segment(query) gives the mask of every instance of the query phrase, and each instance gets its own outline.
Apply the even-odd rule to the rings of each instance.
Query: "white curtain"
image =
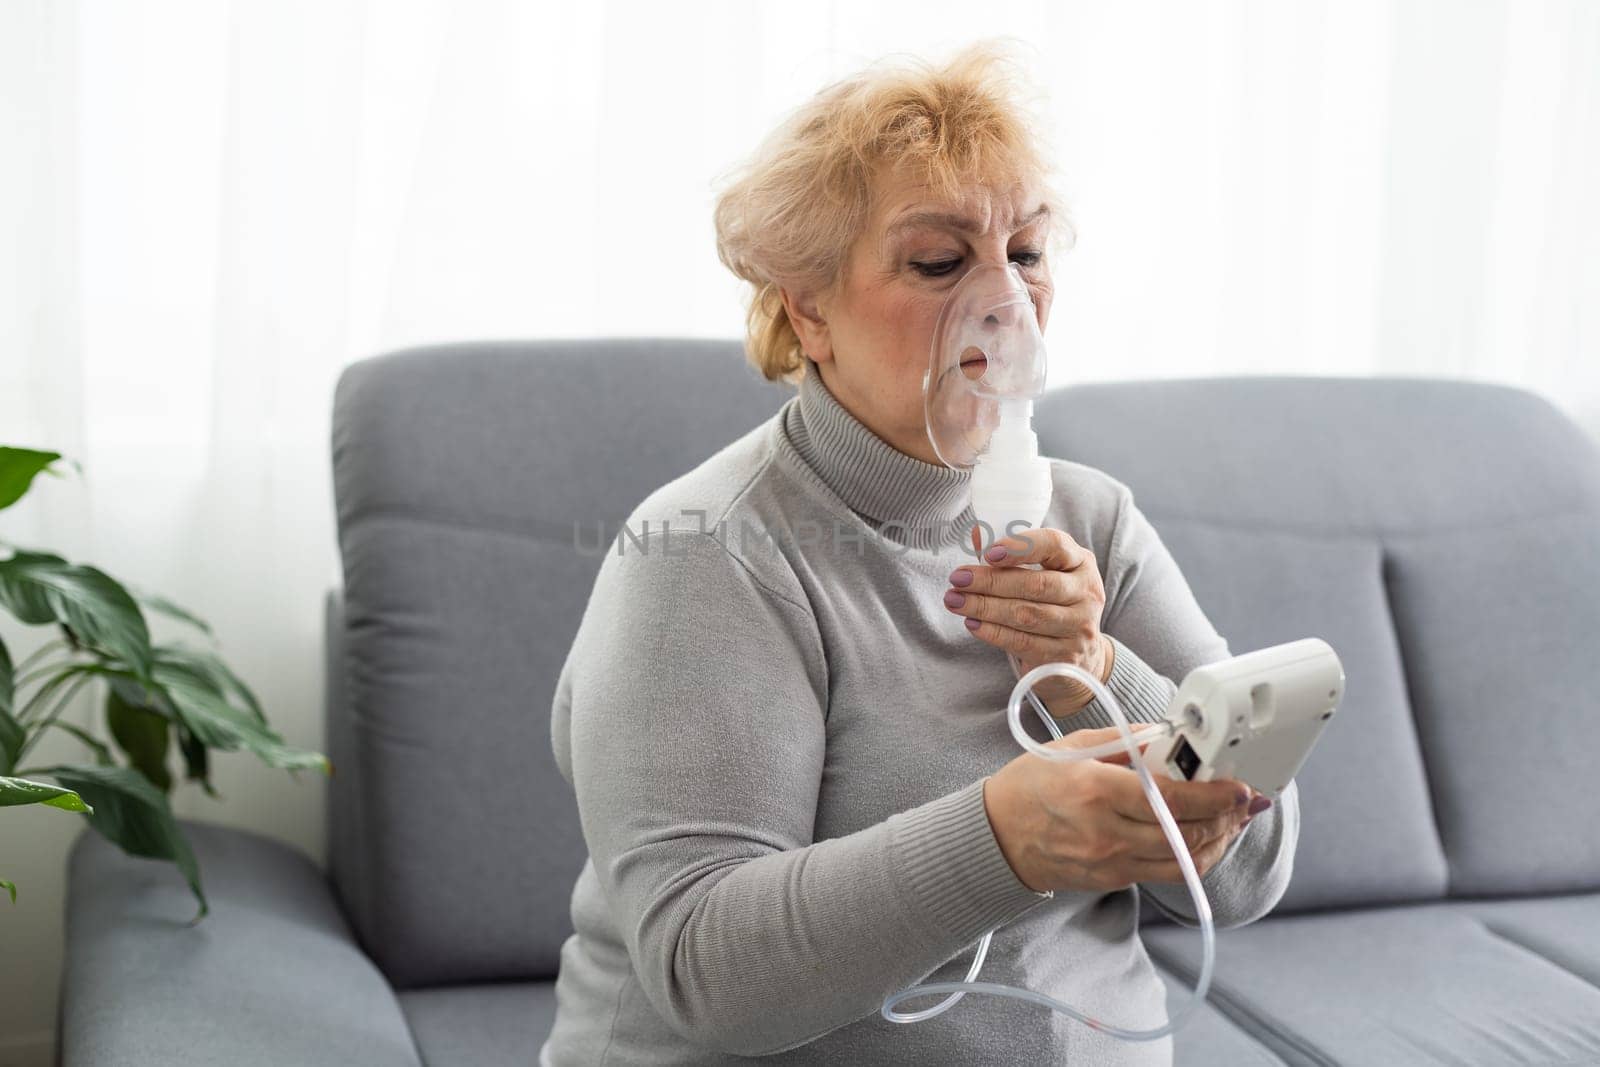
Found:
[[[738,334],[740,290],[715,259],[709,215],[714,183],[783,113],[824,83],[890,51],[939,54],[976,37],[1013,36],[1030,48],[1081,241],[1058,269],[1059,299],[1050,331],[1053,381],[1246,373],[1443,375],[1508,382],[1540,391],[1600,435],[1600,5],[1579,0],[1156,3],[1050,2],[752,3],[257,0],[120,3],[109,0],[9,0],[0,6],[0,298],[0,442],[58,449],[84,464],[84,480],[48,481],[0,519],[0,537],[59,550],[177,599],[214,623],[221,642],[293,744],[321,745],[320,594],[338,579],[327,449],[331,388],[345,363],[402,345],[470,338]],[[321,857],[321,787],[232,756],[217,761],[226,805],[180,789],[179,813],[257,828]],[[31,810],[0,817],[0,852],[24,893],[15,910],[0,904],[0,935],[50,957],[55,947],[60,859],[75,821]],[[0,1031],[34,1041],[49,1028],[53,982],[0,988]],[[24,654],[34,637],[0,623],[0,633]]]

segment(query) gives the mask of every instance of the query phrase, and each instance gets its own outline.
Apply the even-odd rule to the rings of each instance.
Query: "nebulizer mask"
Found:
[[[950,292],[935,326],[929,369],[924,379],[924,403],[929,440],[941,461],[956,470],[971,470],[972,506],[986,543],[1041,524],[1051,499],[1051,476],[1048,461],[1039,455],[1037,439],[1031,428],[1034,400],[1043,393],[1047,368],[1045,347],[1031,293],[1016,266],[981,265],[970,270]]]
[[[1040,526],[1050,505],[1053,485],[1049,461],[1040,456],[1031,423],[1035,401],[1044,392],[1047,358],[1035,304],[1017,266],[973,267],[952,289],[937,321],[923,390],[928,436],[940,460],[953,469],[971,471],[971,506],[986,543]],[[964,981],[914,985],[885,998],[880,1014],[891,1022],[914,1023],[939,1015],[971,992],[1023,999],[1065,1014],[1094,1029],[1125,1040],[1154,1040],[1170,1035],[1203,999],[1210,984],[1214,960],[1213,917],[1186,843],[1142,756],[1140,746],[1175,729],[1175,723],[1143,724],[1136,735],[1124,710],[1100,679],[1073,663],[1044,663],[1023,674],[1017,655],[1007,652],[1014,673],[1019,676],[1008,701],[1007,716],[1012,735],[1026,751],[1055,762],[1067,762],[1126,752],[1190,889],[1203,939],[1202,964],[1195,994],[1158,1028],[1136,1031],[1096,1020],[1041,992],[977,980],[995,931],[984,934]],[[1022,728],[1022,703],[1028,701],[1054,740],[1063,736],[1060,727],[1032,688],[1047,677],[1069,677],[1089,689],[1118,727],[1119,739],[1097,746],[1074,749],[1042,745]],[[902,1000],[939,993],[950,994],[936,1005],[913,1013],[893,1010]]]

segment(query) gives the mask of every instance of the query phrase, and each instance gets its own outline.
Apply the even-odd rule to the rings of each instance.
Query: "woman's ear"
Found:
[[[780,287],[780,293],[784,309],[806,355],[817,363],[829,362],[832,356],[831,339],[827,323],[823,316],[815,293],[800,293],[785,287]]]

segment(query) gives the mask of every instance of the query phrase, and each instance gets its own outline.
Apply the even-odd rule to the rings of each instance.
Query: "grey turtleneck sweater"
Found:
[[[878,1015],[884,997],[917,981],[961,980],[983,933],[998,928],[980,978],[1043,991],[1113,1025],[1150,1029],[1166,1021],[1165,993],[1135,929],[1141,899],[1192,925],[1193,907],[1182,884],[1147,884],[1114,892],[1034,893],[1018,879],[998,847],[983,802],[983,780],[1019,754],[1003,711],[1015,679],[1004,652],[975,638],[941,602],[951,570],[972,560],[966,474],[910,458],[882,441],[831,397],[812,364],[796,395],[771,419],[640,503],[604,561],[554,696],[552,737],[559,770],[573,784],[589,854],[570,899],[574,932],[561,951],[556,1020],[540,1061],[551,1066],[725,1064],[759,1056],[784,1064],[1170,1063],[1171,1040],[1125,1044],[1032,1003],[972,994],[933,1020],[901,1026]],[[1064,530],[1096,555],[1108,597],[1100,626],[1116,646],[1109,687],[1133,720],[1155,721],[1190,669],[1231,655],[1126,485],[1089,466],[1053,459],[1054,498],[1044,525]],[[1287,888],[1298,829],[1298,791],[1293,784],[1203,879],[1218,927],[1238,926],[1266,914]],[[1063,731],[1111,723],[1098,701],[1059,722]],[[932,1006],[936,997],[902,1002],[902,1013]],[[1042,725],[1027,715],[1031,735],[1047,740]]]

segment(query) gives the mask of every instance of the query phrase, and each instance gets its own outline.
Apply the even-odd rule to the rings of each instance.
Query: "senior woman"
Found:
[[[559,768],[573,784],[590,856],[571,895],[575,933],[564,943],[544,1064],[725,1064],[756,1056],[791,1064],[1170,1063],[1171,1039],[1126,1044],[1029,1002],[973,994],[935,1018],[904,1026],[879,1016],[883,998],[913,983],[962,979],[982,934],[997,929],[981,978],[1043,991],[1115,1026],[1148,1029],[1166,1022],[1165,992],[1135,930],[1141,898],[1192,925],[1192,902],[1136,775],[1113,759],[1061,765],[1018,751],[1002,710],[1015,679],[1006,650],[1025,665],[1067,660],[1097,674],[1134,720],[1156,721],[1187,671],[1230,654],[1126,486],[1091,466],[1052,459],[1053,499],[1042,527],[973,555],[967,473],[940,465],[925,432],[921,384],[935,321],[950,287],[979,264],[1016,264],[1034,295],[1041,326],[1050,306],[1049,237],[1065,228],[1004,56],[978,47],[941,66],[878,67],[820,92],[771,137],[717,203],[718,249],[731,270],[753,284],[748,353],[767,378],[798,380],[797,394],[770,420],[640,503],[603,565],[555,693],[553,739]],[[1290,877],[1299,813],[1293,784],[1273,806],[1240,782],[1189,783],[1158,779],[1189,845],[1220,928],[1253,921],[1277,903]],[[1067,745],[1094,744],[1116,734],[1104,708],[1077,684],[1046,693]],[[937,1002],[931,996],[899,1005],[907,1013]]]

